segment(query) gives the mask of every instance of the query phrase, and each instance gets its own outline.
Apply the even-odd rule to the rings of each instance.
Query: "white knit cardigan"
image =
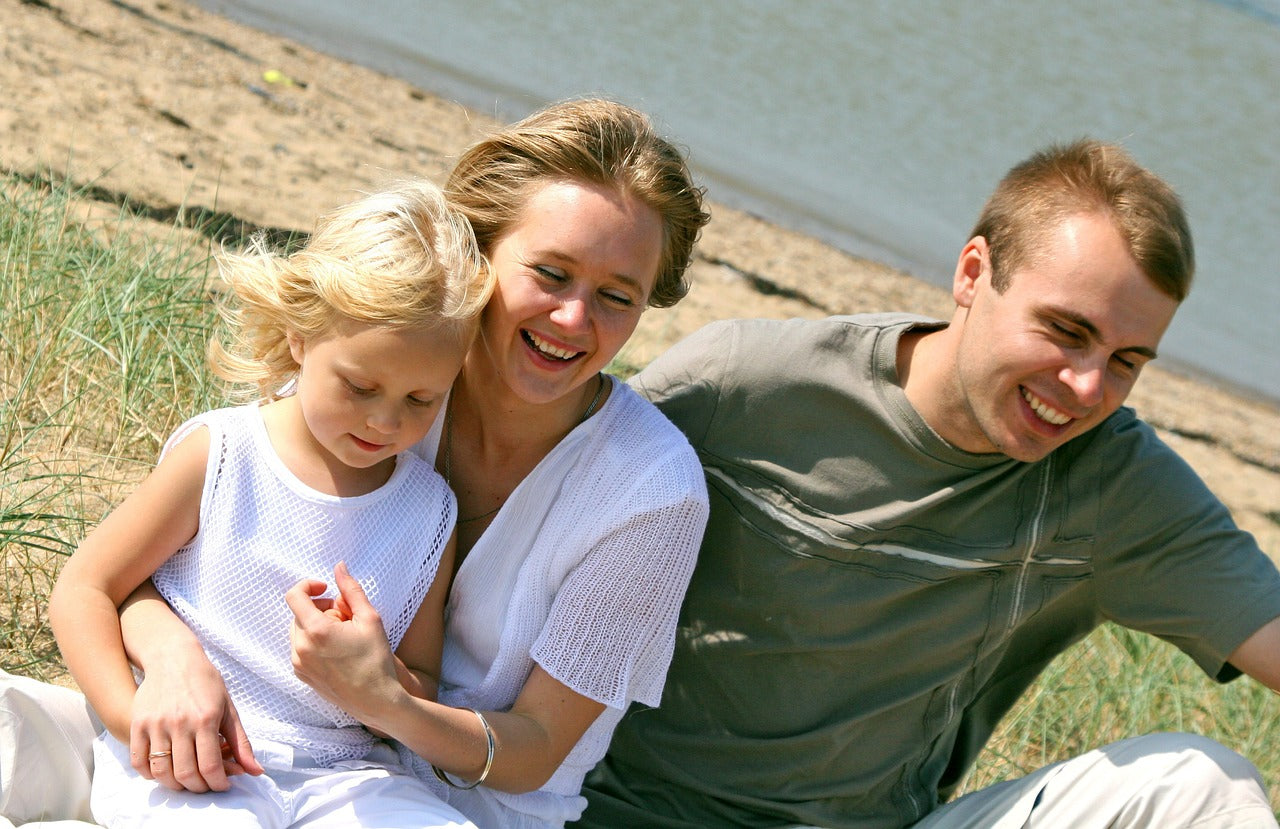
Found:
[[[699,461],[684,436],[653,405],[612,377],[613,389],[604,407],[556,446],[518,486],[463,562],[453,584],[448,607],[441,701],[450,705],[502,711],[511,707],[535,663],[572,689],[607,706],[542,790],[514,795],[482,788],[463,793],[436,786],[441,796],[481,825],[498,813],[504,826],[555,826],[580,815],[586,801],[579,795],[584,776],[604,754],[615,726],[632,701],[658,706],[672,652],[677,618],[708,516],[707,490]],[[415,451],[432,463],[442,435],[439,421]],[[406,750],[402,753],[425,780],[436,782],[427,765]]]

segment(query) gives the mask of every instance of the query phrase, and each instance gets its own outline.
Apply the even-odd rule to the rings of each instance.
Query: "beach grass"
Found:
[[[223,403],[222,391],[205,366],[206,345],[215,321],[210,295],[212,268],[206,237],[174,228],[141,227],[125,207],[113,215],[91,217],[76,193],[58,185],[0,179],[0,436],[0,551],[5,559],[0,591],[0,668],[65,683],[66,677],[43,608],[53,578],[80,538],[147,473],[164,438],[188,416]],[[1107,625],[1055,660],[1006,718],[962,787],[968,790],[1017,775],[1123,737],[1158,731],[1192,731],[1217,739],[1253,760],[1272,789],[1273,805],[1280,804],[1280,698],[1248,679],[1223,686],[1210,681],[1183,653],[1151,637]]]
[[[115,215],[95,216],[77,194],[57,184],[25,182],[10,178],[0,182],[0,401],[0,547],[5,563],[0,589],[0,654],[6,669],[45,678],[62,671],[45,615],[45,598],[61,563],[82,537],[142,477],[155,460],[160,442],[189,414],[209,407],[218,391],[203,363],[213,315],[205,290],[210,260],[197,237],[161,229],[159,242],[121,207]]]
[[[1053,661],[1006,716],[961,786],[962,793],[1025,774],[1044,766],[1129,736],[1170,731],[1198,733],[1214,739],[1252,760],[1270,788],[1272,808],[1280,811],[1280,696],[1247,677],[1221,685],[1207,677],[1186,654],[1158,638],[1107,623]]]

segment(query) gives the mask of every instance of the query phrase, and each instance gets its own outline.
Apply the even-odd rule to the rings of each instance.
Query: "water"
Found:
[[[641,5],[619,0],[567,3],[562,0],[385,0],[357,5],[338,0],[204,0],[214,10],[397,76],[507,121],[550,100],[601,93],[643,108],[685,145],[712,197],[820,237],[852,253],[880,259],[937,284],[947,284],[958,252],[989,190],[1007,168],[1043,144],[1088,135],[1121,142],[1182,193],[1191,218],[1199,262],[1197,284],[1162,343],[1162,357],[1272,399],[1280,401],[1280,279],[1280,139],[1280,0],[1130,0],[1123,2],[1008,3],[991,0],[863,0],[841,3],[818,0],[653,0]]]

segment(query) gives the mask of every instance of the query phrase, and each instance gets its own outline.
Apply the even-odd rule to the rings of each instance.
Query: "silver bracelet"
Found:
[[[455,789],[466,790],[472,789],[484,782],[490,772],[494,758],[496,744],[494,732],[486,719],[481,712],[470,707],[469,710],[477,717],[485,733],[487,756],[482,772],[476,780],[468,784],[461,784],[453,782],[443,770],[433,764],[431,766],[436,777],[445,784]]]

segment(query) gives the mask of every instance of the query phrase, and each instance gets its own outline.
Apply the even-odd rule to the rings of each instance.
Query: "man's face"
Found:
[[[991,265],[984,238],[972,239],[960,257],[953,289],[959,309],[952,325],[961,325],[949,420],[938,430],[955,445],[972,452],[1000,452],[1022,461],[1034,461],[1102,422],[1124,402],[1145,363],[1149,362],[1179,303],[1159,290],[1142,272],[1108,217],[1083,213],[1063,220],[1033,261],[1013,271],[1003,295],[991,286]]]

